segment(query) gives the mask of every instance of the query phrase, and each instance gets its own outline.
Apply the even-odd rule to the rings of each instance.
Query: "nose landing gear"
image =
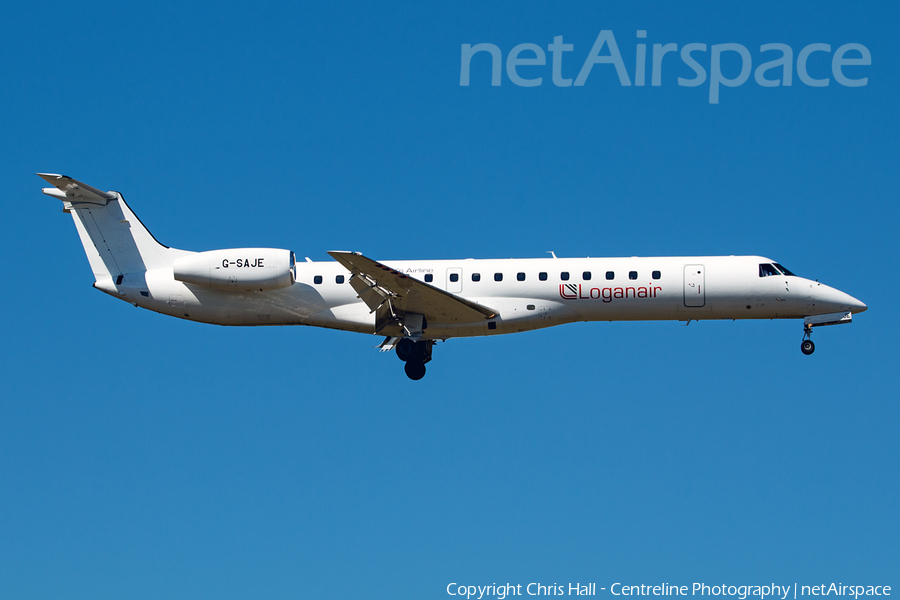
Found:
[[[426,372],[425,364],[431,360],[434,340],[418,341],[409,338],[405,338],[398,341],[395,348],[398,358],[405,362],[405,373],[412,380],[419,380],[423,378]]]
[[[801,352],[805,355],[811,355],[815,350],[815,345],[811,339],[812,325],[808,323],[804,323],[804,337],[801,343]]]
[[[848,323],[852,322],[852,312],[848,309],[841,312],[807,316],[804,320],[804,336],[801,345],[801,350],[805,356],[813,354],[815,347],[814,343],[810,339],[813,327],[833,325]]]

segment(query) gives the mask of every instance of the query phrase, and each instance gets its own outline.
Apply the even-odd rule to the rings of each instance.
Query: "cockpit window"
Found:
[[[779,271],[775,267],[773,264],[766,264],[764,263],[759,265],[759,276],[762,277],[772,276],[776,276],[780,275]]]
[[[796,276],[796,275],[781,265],[777,263],[776,262],[774,266],[786,276]]]

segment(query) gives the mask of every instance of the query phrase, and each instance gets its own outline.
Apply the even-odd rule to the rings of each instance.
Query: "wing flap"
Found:
[[[498,311],[452,294],[400,272],[388,266],[357,253],[332,251],[328,253],[350,271],[353,276],[350,282],[361,298],[373,312],[389,300],[394,309],[407,313],[422,314],[431,323],[476,323],[498,316]]]

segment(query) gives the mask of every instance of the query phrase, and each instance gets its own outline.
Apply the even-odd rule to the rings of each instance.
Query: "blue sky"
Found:
[[[0,402],[0,596],[7,598],[443,598],[447,584],[522,583],[769,583],[898,585],[898,485],[896,305],[898,150],[896,8],[888,3],[607,3],[555,7],[547,3],[343,4],[50,3],[6,7],[0,39],[2,162],[8,210],[0,228],[6,276]],[[41,195],[38,171],[61,172],[103,189],[118,189],[160,242],[191,250],[260,246],[283,247],[320,261],[333,249],[359,250],[377,259],[574,256],[761,254],[858,297],[870,306],[852,325],[816,330],[817,353],[802,356],[800,322],[592,323],[488,339],[455,340],[438,346],[424,381],[409,382],[398,359],[372,350],[378,338],[306,328],[224,328],[185,322],[135,309],[97,292],[71,220],[55,200]],[[584,87],[555,87],[549,64],[519,68],[542,86],[489,85],[488,61],[473,62],[471,84],[459,86],[461,44],[492,43],[506,56],[519,43],[549,44],[560,34],[575,48],[564,57],[563,76],[574,78],[601,30],[612,30],[632,78],[637,30],[647,30],[646,44],[742,44],[759,65],[761,44],[785,43],[794,50],[793,86],[764,89],[753,81],[720,91],[720,104],[709,104],[709,86],[679,87],[692,73],[675,54],[666,55],[660,87],[620,86],[611,65],[596,65]],[[846,68],[869,84],[845,88],[833,80],[829,56],[847,42],[865,45],[872,65]],[[832,46],[808,59],[811,76],[831,78],[828,87],[808,87],[797,79],[796,55],[813,42]],[[721,65],[734,77],[741,65],[733,53]]]

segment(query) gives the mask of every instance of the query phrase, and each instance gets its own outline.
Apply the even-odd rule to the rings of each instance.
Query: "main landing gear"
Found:
[[[396,343],[395,350],[398,357],[405,362],[405,372],[408,377],[413,380],[419,380],[423,378],[426,372],[425,364],[431,360],[432,354],[433,340],[421,341],[415,341],[409,338],[403,338]]]
[[[811,355],[815,350],[815,345],[811,339],[812,325],[807,323],[808,324],[804,324],[804,335],[803,339],[801,343],[801,352],[805,355]]]

